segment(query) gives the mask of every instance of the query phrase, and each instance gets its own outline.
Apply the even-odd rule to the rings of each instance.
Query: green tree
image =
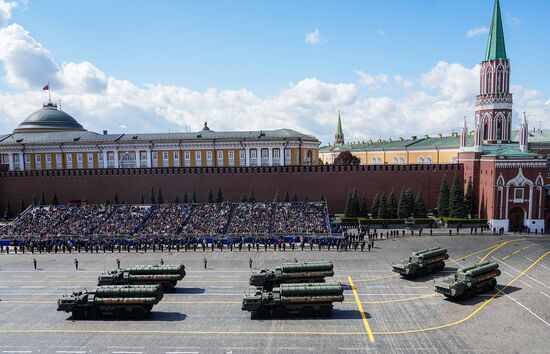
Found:
[[[208,194],[207,201],[209,203],[214,203],[214,198],[212,190],[210,189]]]
[[[398,218],[406,218],[410,217],[415,216],[415,207],[414,196],[410,189],[403,189],[401,193],[398,208]]]
[[[241,203],[247,203],[248,201],[248,197],[244,194],[242,194],[240,200]]]
[[[273,202],[279,203],[280,201],[279,191],[277,190],[274,197]]]
[[[164,199],[162,191],[160,187],[159,186],[158,193],[158,199],[157,197],[158,204],[162,204],[164,203]]]
[[[12,215],[10,204],[10,201],[8,200],[6,204],[6,208],[4,212],[4,219],[8,220],[9,219],[13,216]]]
[[[385,195],[382,195],[380,199],[378,211],[378,218],[382,218],[384,219],[388,218],[388,211],[387,209],[388,203],[387,199]]]
[[[223,200],[224,202],[222,191],[220,186],[218,189],[216,201],[218,203],[223,203]]]
[[[39,206],[38,205],[38,200],[36,195],[34,194],[32,199],[32,203],[33,207]]]
[[[105,205],[110,205],[111,203],[110,199],[107,197],[106,197],[105,201]]]
[[[441,217],[445,217],[449,216],[449,206],[450,190],[445,177],[443,177],[439,193],[438,202],[438,215]]]
[[[25,203],[23,199],[21,199],[19,213],[19,215],[23,213],[24,210],[25,212]]]
[[[113,203],[116,204],[120,204],[120,203],[119,199],[118,194],[116,191],[113,198]]]
[[[427,214],[422,191],[419,191],[416,197],[415,204],[414,202],[415,210],[415,216],[417,217],[424,218],[428,215]]]
[[[56,206],[60,204],[59,203],[56,193],[54,192],[52,197],[51,204],[52,205]]]
[[[298,202],[299,200],[296,192],[295,192],[293,197],[292,202]]]
[[[43,193],[42,191],[41,196],[39,204],[42,206],[46,205],[46,202],[44,192]]]
[[[325,202],[325,198],[323,193],[321,193],[320,196],[320,200],[321,202]]]
[[[467,186],[467,190],[464,199],[464,206],[465,214],[471,216],[469,217],[475,218],[477,210],[476,206],[476,200],[474,192],[473,185],[471,179],[470,179]]]
[[[253,187],[251,187],[249,196],[248,201],[248,202],[253,203],[255,202],[254,190]]]
[[[180,201],[178,195],[176,195],[174,202],[176,204],[180,204]]]
[[[286,190],[285,195],[284,202],[288,203],[289,201],[290,203],[290,197],[289,192],[290,191]]]
[[[464,193],[463,186],[458,177],[458,174],[455,174],[452,185],[450,190],[449,205],[449,216],[453,218],[461,218],[465,217],[464,198]]]
[[[189,202],[187,192],[184,192],[183,203],[187,203]]]
[[[379,214],[378,213],[380,206],[380,195],[378,194],[377,193],[373,199],[372,208],[371,207],[372,213],[372,217],[375,218],[379,218]]]
[[[368,217],[368,202],[366,196],[363,194],[361,201],[360,208],[360,216],[364,217]]]
[[[389,218],[397,218],[398,212],[398,203],[395,196],[394,192],[392,191],[389,195],[387,201],[387,213]]]
[[[156,199],[155,194],[154,187],[151,187],[150,196],[150,204],[154,205],[155,203],[156,205]]]
[[[141,194],[140,200],[140,204],[145,204],[143,192]]]
[[[192,203],[197,203],[196,193],[194,189],[193,191],[192,196]]]
[[[348,197],[346,202],[345,211],[344,213],[346,217],[350,217],[354,218],[360,216],[360,204],[358,196],[358,192],[355,188],[348,193]]]

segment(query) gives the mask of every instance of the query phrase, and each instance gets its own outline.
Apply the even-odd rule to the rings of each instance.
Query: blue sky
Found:
[[[33,62],[36,56],[30,55],[21,70],[34,75],[21,80],[7,79],[10,56],[4,55],[0,91],[5,97],[26,96],[25,103],[30,104],[33,90],[43,81],[59,82],[58,96],[92,129],[169,130],[196,129],[201,125],[192,118],[215,121],[223,129],[258,128],[262,122],[268,129],[281,125],[309,132],[328,142],[335,126],[335,111],[342,109],[345,133],[347,127],[356,139],[420,133],[415,128],[435,133],[430,127],[417,124],[443,100],[451,109],[441,124],[435,122],[435,129],[460,126],[461,116],[471,108],[464,97],[457,99],[447,92],[462,83],[450,82],[446,88],[433,83],[437,76],[426,80],[440,62],[450,64],[440,74],[451,81],[462,72],[445,70],[455,64],[471,71],[484,55],[487,34],[482,28],[489,27],[494,0],[292,1],[103,1],[30,1],[18,3],[2,26],[18,25],[28,33],[28,37],[43,47],[49,60],[62,71],[64,63],[89,63],[106,77],[129,82],[146,93],[155,94],[146,88],[151,84],[164,89],[174,87],[201,96],[192,112],[184,111],[191,98],[186,96],[181,104],[169,108],[168,98],[149,103],[160,105],[154,109],[143,108],[133,103],[122,103],[103,98],[102,103],[117,106],[116,111],[94,108],[87,112],[83,107],[91,95],[102,96],[101,90],[114,92],[107,83],[100,90],[74,89],[75,85],[50,76],[64,74],[41,69],[42,61]],[[549,60],[550,42],[545,37],[550,31],[546,16],[550,11],[550,0],[501,0],[508,56],[512,59],[512,83],[521,86],[515,99],[525,98],[524,106],[530,108],[540,119],[547,113],[550,88],[548,67],[537,65]],[[402,119],[407,123],[398,129],[377,127],[369,130],[363,127],[365,121],[374,125],[394,108],[417,116],[392,117],[394,123]],[[4,121],[11,130],[24,116],[21,111],[4,109]],[[304,97],[308,111],[299,103],[286,100],[289,95]],[[253,105],[255,109],[235,105],[225,94],[236,94],[238,103]],[[316,31],[318,41],[306,43],[306,35]],[[418,98],[421,93],[434,98],[423,105]],[[208,101],[208,90],[215,90],[216,102]],[[482,29],[479,35],[467,36],[468,31]],[[209,103],[213,106],[213,114],[203,107]],[[284,115],[266,111],[284,109]],[[175,117],[166,118],[164,111],[170,111]],[[376,105],[391,105],[377,111]],[[12,33],[9,41],[19,37]]]

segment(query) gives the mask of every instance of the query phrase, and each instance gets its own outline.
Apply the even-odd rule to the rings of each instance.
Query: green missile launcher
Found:
[[[466,267],[458,270],[456,274],[447,277],[435,283],[435,291],[444,295],[449,298],[462,299],[470,297],[478,293],[490,291],[495,288],[497,284],[496,277],[501,274],[498,263],[491,261],[486,261],[481,263]]]
[[[126,318],[139,319],[144,318],[158,302],[162,299],[163,295],[160,285],[114,285],[112,286],[103,286],[89,291],[83,290],[61,298],[58,301],[58,311],[71,312],[73,319],[90,319],[95,320],[99,319],[103,316],[113,315],[116,319],[128,319]]]
[[[329,317],[332,312],[334,302],[344,302],[343,288],[342,284],[317,284],[307,283],[305,284],[282,284],[271,291],[261,290],[258,289],[254,294],[248,294],[243,298],[242,309],[260,317],[284,317],[288,315],[301,315],[305,317],[310,317],[316,315],[324,317]]]
[[[284,263],[272,270],[267,268],[251,273],[249,284],[254,286],[261,287],[265,290],[270,290],[282,284],[293,283],[321,283],[325,282],[325,277],[329,277],[334,275],[333,266],[332,262],[322,261],[315,261],[317,262]]]
[[[135,266],[125,270],[117,270],[108,272],[103,274],[98,277],[98,286],[111,285],[160,285],[164,293],[165,292],[169,292],[173,290],[179,280],[182,280],[186,274],[184,264],[178,265],[143,265]]]
[[[406,278],[412,278],[443,270],[445,266],[445,262],[449,257],[447,253],[447,249],[440,247],[436,247],[420,251],[413,252],[411,256],[393,265],[393,271]]]

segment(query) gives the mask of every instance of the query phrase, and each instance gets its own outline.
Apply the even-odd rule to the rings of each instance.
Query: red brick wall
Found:
[[[427,208],[434,208],[437,204],[438,193],[443,176],[450,185],[456,172],[462,180],[462,165],[447,165],[363,166],[354,167],[338,166],[301,166],[245,168],[177,168],[98,170],[31,171],[0,173],[0,200],[1,208],[5,208],[6,201],[10,201],[12,210],[18,209],[22,198],[27,204],[32,201],[33,195],[39,197],[43,191],[48,202],[55,191],[60,203],[65,203],[70,200],[81,200],[85,198],[91,203],[103,203],[107,197],[112,201],[115,191],[124,203],[138,203],[142,192],[147,203],[151,187],[161,188],[166,201],[173,202],[176,195],[182,200],[185,191],[190,199],[194,189],[197,194],[198,201],[206,201],[210,188],[215,194],[220,186],[226,200],[238,201],[243,194],[248,195],[252,186],[257,200],[272,200],[277,190],[282,200],[287,189],[292,197],[296,193],[301,201],[306,196],[311,200],[318,200],[321,194],[325,196],[330,212],[343,212],[346,195],[350,189],[357,188],[361,196],[365,193],[370,205],[375,194],[394,191],[398,197],[402,188],[411,188],[415,194],[422,189]]]

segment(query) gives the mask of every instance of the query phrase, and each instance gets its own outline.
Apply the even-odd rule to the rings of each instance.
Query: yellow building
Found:
[[[0,135],[0,151],[1,163],[9,166],[9,170],[44,170],[69,169],[178,167],[273,166],[318,164],[319,143],[315,137],[287,129],[252,131],[217,132],[209,129],[205,121],[202,131],[185,133],[109,134],[105,131],[101,134],[88,131],[67,113],[61,110],[53,103],[49,102],[40,110],[33,113],[20,124],[11,134]]]

